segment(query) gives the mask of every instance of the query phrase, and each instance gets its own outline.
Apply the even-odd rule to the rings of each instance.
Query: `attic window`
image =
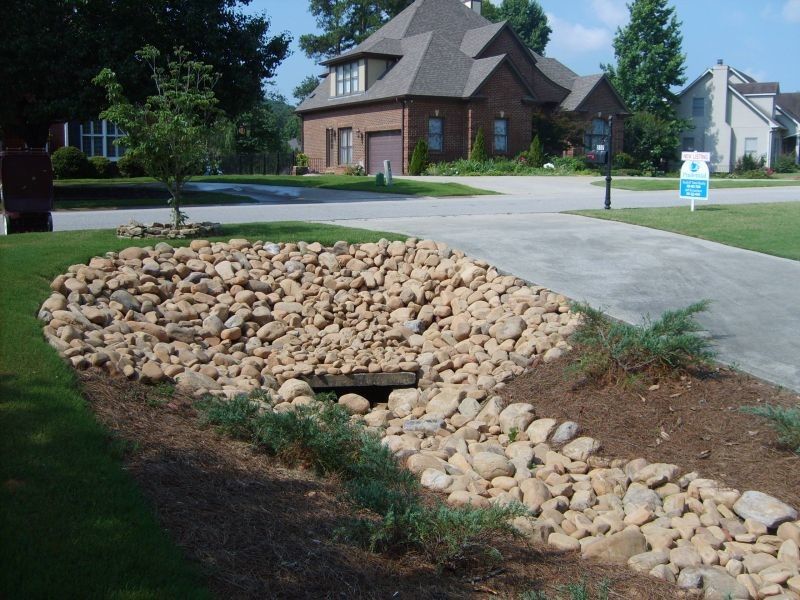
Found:
[[[335,70],[336,84],[336,95],[339,96],[356,93],[360,91],[359,80],[359,61],[336,66]]]

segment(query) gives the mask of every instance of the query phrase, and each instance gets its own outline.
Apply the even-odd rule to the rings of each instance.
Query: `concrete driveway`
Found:
[[[666,310],[679,308],[702,299],[711,299],[711,309],[698,318],[711,334],[721,360],[768,381],[800,391],[800,312],[797,308],[800,297],[800,263],[675,234],[624,224],[562,214],[528,214],[520,215],[462,216],[442,218],[371,219],[346,222],[350,226],[390,231],[440,240],[492,263],[502,269],[575,299],[600,307],[613,316],[631,322],[639,322],[644,314],[656,317]]]
[[[442,179],[506,193],[505,195],[458,198],[413,198],[357,192],[228,184],[194,184],[193,189],[222,190],[257,198],[257,204],[186,209],[192,219],[230,223],[288,220],[318,221],[404,233],[444,241],[503,269],[571,297],[601,307],[614,316],[634,323],[647,313],[654,316],[704,298],[712,300],[712,309],[699,318],[713,336],[721,359],[769,381],[800,391],[800,312],[796,308],[800,294],[800,263],[655,230],[556,213],[567,210],[602,207],[604,190],[590,184],[599,178],[575,177],[468,177]],[[167,208],[105,211],[58,212],[54,216],[56,230],[108,228],[136,219],[143,221],[168,220]],[[713,190],[712,202],[723,204],[800,201],[800,187]],[[674,192],[637,192],[614,190],[613,207],[675,206],[684,204]]]

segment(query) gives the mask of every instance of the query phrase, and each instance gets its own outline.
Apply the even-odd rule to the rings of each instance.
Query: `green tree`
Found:
[[[242,10],[251,0],[49,0],[6,0],[3,4],[3,58],[0,62],[3,100],[0,104],[0,133],[23,137],[30,145],[40,146],[46,143],[49,125],[57,119],[95,119],[105,102],[101,90],[89,84],[102,67],[112,68],[132,101],[142,101],[149,93],[151,82],[132,56],[136,50],[146,45],[162,48],[181,46],[214,66],[225,82],[218,89],[219,105],[230,116],[252,108],[262,97],[262,82],[274,75],[275,69],[286,56],[291,38],[287,33],[269,36],[270,21],[265,14],[247,15]]]
[[[533,127],[534,135],[539,137],[545,154],[550,155],[559,155],[571,145],[577,147],[583,143],[584,125],[563,113],[535,110],[533,114]]]
[[[320,79],[313,75],[307,75],[293,90],[293,97],[298,101],[296,102],[301,103],[320,85]]]
[[[685,70],[685,56],[682,51],[681,23],[677,19],[675,8],[669,6],[667,0],[634,0],[628,6],[630,13],[630,23],[623,28],[618,28],[614,41],[616,65],[601,65],[628,106],[634,112],[645,111],[667,121],[675,120],[677,95],[671,90],[686,83]]]
[[[316,19],[317,26],[322,30],[322,34],[305,34],[300,37],[300,46],[309,58],[322,59],[335,56],[357,45],[412,3],[414,0],[309,0],[309,11]]]
[[[553,30],[549,26],[547,17],[538,0],[503,0],[499,7],[494,6],[491,2],[484,2],[482,13],[484,17],[493,22],[507,21],[527,46],[543,56]]]
[[[188,180],[202,170],[208,158],[210,146],[224,136],[219,132],[226,127],[213,89],[220,77],[211,66],[192,59],[189,52],[181,48],[176,49],[172,58],[167,60],[165,67],[160,65],[160,52],[152,46],[147,46],[135,54],[148,65],[156,91],[142,103],[132,103],[123,95],[123,88],[112,69],[103,69],[93,82],[105,89],[110,106],[99,115],[118,124],[127,133],[118,142],[126,147],[126,154],[140,160],[147,174],[162,183],[170,192],[173,224],[178,228],[185,222],[186,216],[180,209],[183,187]]]
[[[428,145],[426,141],[421,138],[416,145],[409,166],[409,175],[421,175],[427,166],[429,161],[428,152]]]
[[[659,170],[663,162],[674,159],[684,125],[682,121],[676,120],[669,121],[646,111],[641,111],[634,114],[625,121],[625,151],[629,154],[643,167],[648,167],[652,170]]]
[[[488,160],[488,153],[487,153],[483,129],[479,127],[470,154],[470,160],[478,162],[484,162]]]

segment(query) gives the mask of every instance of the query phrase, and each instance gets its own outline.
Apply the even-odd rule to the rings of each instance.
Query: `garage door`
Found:
[[[384,132],[376,132],[368,134],[368,170],[370,174],[375,174],[383,171],[383,160],[390,160],[392,164],[392,171],[396,174],[402,174],[402,139],[400,131],[386,131]]]

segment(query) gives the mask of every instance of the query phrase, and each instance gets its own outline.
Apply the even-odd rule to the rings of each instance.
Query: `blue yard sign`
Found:
[[[706,156],[689,157],[687,156],[680,173],[680,199],[691,199],[691,210],[695,211],[695,200],[708,200],[709,196],[709,180],[710,176],[708,166],[705,160],[701,160]]]

